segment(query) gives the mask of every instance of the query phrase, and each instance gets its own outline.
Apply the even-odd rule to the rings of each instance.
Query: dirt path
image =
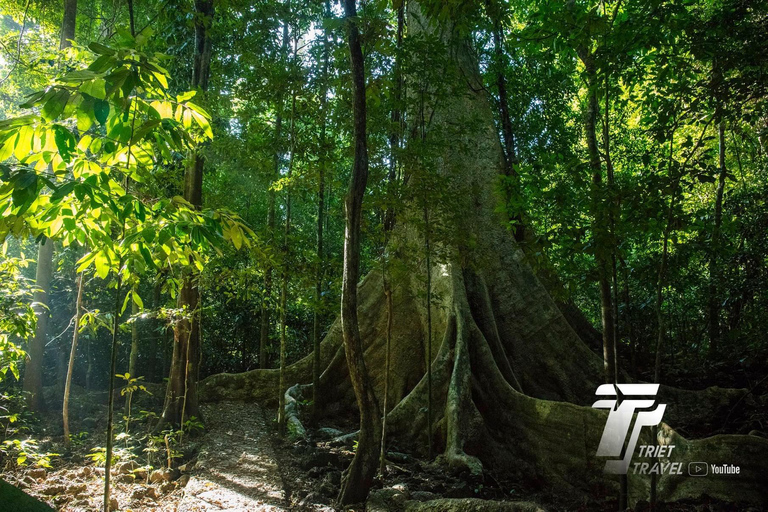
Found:
[[[276,434],[274,426],[260,406],[254,403],[234,402],[221,402],[203,406],[207,431],[201,442],[201,449],[190,479],[184,490],[184,496],[178,507],[178,511],[260,511],[289,510],[291,501],[290,485],[284,481],[272,442]]]

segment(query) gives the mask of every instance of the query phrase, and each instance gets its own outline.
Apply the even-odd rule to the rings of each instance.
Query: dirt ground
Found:
[[[192,447],[177,470],[146,471],[133,462],[118,462],[113,470],[112,503],[115,510],[128,511],[192,512],[293,510],[300,511],[331,511],[340,486],[342,472],[353,456],[354,439],[353,424],[349,423],[308,430],[308,439],[283,440],[277,434],[273,411],[264,409],[255,403],[221,402],[202,406],[206,427],[205,433],[190,443]],[[441,466],[395,451],[389,452],[385,476],[377,480],[366,508],[370,512],[471,511],[511,510],[524,511],[552,510],[613,511],[617,509],[616,497],[597,489],[589,496],[577,499],[554,495],[536,488],[535,483],[500,481],[496,475],[487,472],[480,477],[447,474]],[[3,473],[2,478],[60,511],[101,511],[104,470],[83,457],[56,458],[53,470],[23,468]],[[662,505],[656,510],[673,512],[682,511],[713,512],[742,510],[732,505],[704,499],[696,502]],[[638,512],[649,509],[642,501],[633,509]]]

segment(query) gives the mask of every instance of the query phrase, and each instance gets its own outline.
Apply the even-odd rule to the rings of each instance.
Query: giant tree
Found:
[[[449,470],[481,476],[485,469],[510,476],[533,475],[546,487],[579,491],[596,484],[618,489],[619,479],[602,474],[604,460],[595,455],[606,420],[605,412],[591,408],[597,386],[605,380],[602,359],[589,349],[566,320],[515,240],[499,203],[497,180],[503,174],[503,152],[486,92],[479,84],[479,70],[465,23],[476,14],[468,3],[410,2],[408,38],[429,40],[421,48],[437,57],[444,80],[456,89],[425,110],[439,158],[430,159],[431,170],[441,178],[441,194],[451,201],[433,206],[429,221],[443,232],[429,267],[436,305],[432,311],[432,323],[440,345],[432,356],[434,426],[427,424],[428,379],[422,361],[415,357],[426,340],[427,311],[419,299],[425,295],[425,283],[414,273],[403,277],[393,291],[392,366],[397,369],[389,378],[390,396],[397,404],[387,415],[389,437],[418,453],[425,454],[424,432],[432,430],[442,454],[437,460]],[[357,268],[346,266],[342,320],[332,326],[321,347],[321,359],[326,368],[321,377],[325,400],[355,408],[348,398],[353,389],[362,421],[357,453],[345,479],[341,497],[346,504],[363,499],[366,490],[349,488],[350,479],[359,474],[371,452],[369,418],[384,393],[387,334],[386,300],[379,271],[370,272],[358,285],[349,282]],[[688,440],[664,425],[659,434],[679,448],[676,461],[687,462],[712,451],[737,462],[747,477],[724,484],[698,482],[684,476],[664,475],[659,480],[659,498],[673,499],[704,494],[759,502],[765,497],[758,484],[768,446],[763,440],[750,437]],[[664,420],[671,424],[692,424],[733,405],[745,392],[736,390],[683,391],[661,385],[658,400],[677,407],[669,407]],[[257,370],[243,374],[211,376],[202,385],[204,399],[236,398],[274,401],[276,374]],[[311,357],[286,367],[286,378],[301,383],[311,382]],[[647,497],[648,480],[640,475],[629,475],[628,490],[631,502]],[[393,236],[406,243],[417,241],[418,228],[403,221]],[[355,136],[356,155],[365,154],[361,139]],[[640,444],[653,443],[648,432],[642,432]],[[345,240],[347,250],[355,240],[350,229]],[[520,381],[521,393],[512,382],[512,374]],[[347,216],[355,205],[349,194]],[[355,135],[362,132],[357,114]],[[348,266],[356,254],[346,252]],[[409,207],[419,212],[419,201]]]

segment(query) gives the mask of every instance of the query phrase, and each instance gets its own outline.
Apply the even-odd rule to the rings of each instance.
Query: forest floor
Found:
[[[255,403],[220,402],[202,405],[207,430],[196,438],[188,440],[178,461],[178,469],[148,471],[131,461],[118,462],[113,470],[112,499],[116,510],[132,511],[191,512],[296,510],[301,511],[331,511],[340,486],[341,473],[353,457],[354,426],[351,422],[309,430],[307,439],[289,441],[278,437],[272,410],[266,410]],[[616,497],[596,491],[589,497],[569,498],[511,482],[500,482],[495,475],[488,473],[477,479],[449,475],[438,465],[399,452],[389,452],[385,476],[376,481],[366,508],[370,512],[409,512],[454,510],[469,511],[532,511],[545,510],[614,511],[617,507]],[[82,455],[82,451],[55,458],[51,469],[16,468],[2,473],[1,477],[60,511],[101,511],[104,470]],[[669,511],[716,511],[737,510],[725,504],[700,500],[696,502],[670,504],[658,509]],[[644,510],[642,502],[635,510]],[[99,440],[95,435],[90,444]]]

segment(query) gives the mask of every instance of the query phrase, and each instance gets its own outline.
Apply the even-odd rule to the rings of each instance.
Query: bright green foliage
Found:
[[[21,258],[10,257],[7,253],[7,244],[3,244],[0,256],[0,309],[0,382],[4,379],[9,371],[18,381],[19,377],[19,363],[23,360],[25,353],[18,345],[18,340],[24,340],[33,335],[36,323],[36,317],[30,305],[33,293],[33,284],[24,276],[23,271],[30,263],[22,254]]]
[[[149,35],[149,31],[134,38],[123,32],[115,49],[94,42],[88,47],[99,56],[88,68],[67,73],[49,87],[30,96],[24,106],[33,109],[33,113],[0,122],[0,159],[6,160],[0,180],[0,235],[42,235],[62,240],[64,246],[79,244],[91,249],[78,263],[78,273],[93,265],[98,276],[106,279],[111,271],[120,271],[124,279],[159,269],[193,265],[200,271],[205,261],[204,252],[228,240],[237,248],[249,243],[252,233],[235,215],[224,211],[196,210],[179,196],[168,198],[145,197],[140,187],[165,167],[179,164],[188,150],[212,137],[208,114],[192,101],[194,91],[172,97],[166,93],[168,73],[161,64],[163,55],[143,53],[142,49]]]

